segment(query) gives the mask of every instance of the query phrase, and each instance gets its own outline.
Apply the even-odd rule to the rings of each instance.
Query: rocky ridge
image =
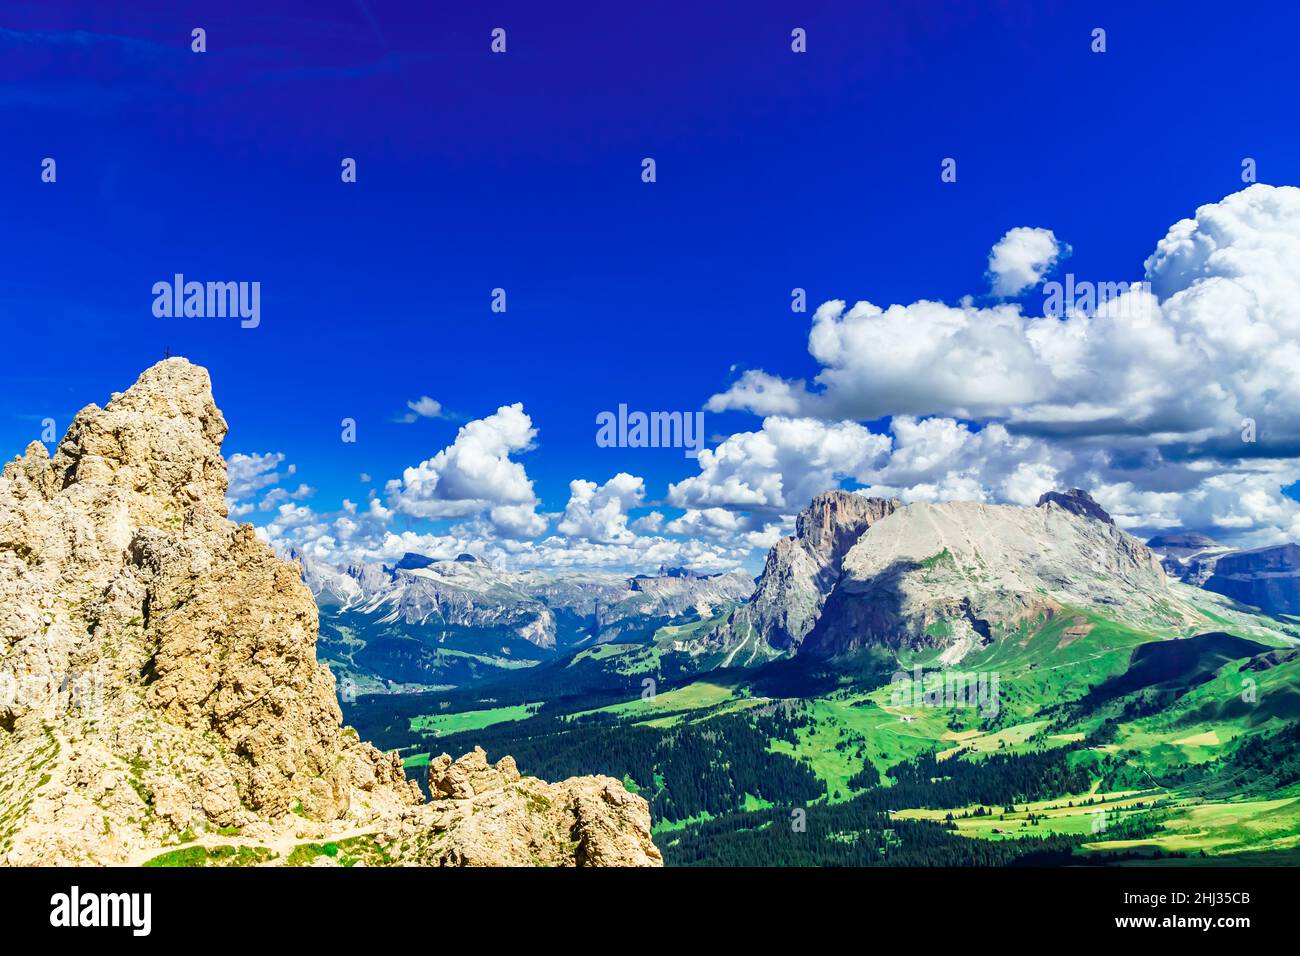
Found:
[[[227,520],[225,464],[220,449],[227,430],[205,370],[176,357],[149,368],[131,389],[79,412],[52,458],[39,442],[5,467],[0,482],[0,780],[0,859],[9,864],[118,864],[140,862],[171,847],[247,846],[274,862],[297,840],[363,839],[375,862],[414,864],[658,864],[646,803],[609,778],[575,778],[555,785],[520,777],[508,757],[489,769],[482,752],[431,764],[431,787],[438,798],[426,804],[396,756],[382,753],[342,726],[331,672],[316,660],[317,606],[296,565],[277,558],[251,529]]]
[[[453,559],[434,559],[410,553],[392,565],[374,563],[337,567],[288,548],[283,555],[301,566],[303,578],[325,614],[348,611],[380,623],[398,623],[430,629],[495,631],[523,640],[544,651],[554,651],[576,630],[602,641],[616,638],[625,627],[652,618],[670,619],[689,614],[711,615],[750,596],[754,579],[743,572],[711,575],[694,574],[677,569],[661,569],[661,574],[629,576],[602,572],[511,572],[466,555]],[[567,632],[560,627],[560,615],[569,626]]]

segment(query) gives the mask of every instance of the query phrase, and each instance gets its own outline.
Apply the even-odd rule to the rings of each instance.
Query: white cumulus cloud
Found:
[[[453,444],[419,465],[405,469],[400,479],[392,479],[385,485],[389,506],[400,514],[423,518],[467,517],[489,512],[492,521],[506,533],[517,536],[544,531],[545,520],[534,514],[537,498],[523,465],[510,457],[532,448],[537,432],[521,403],[500,407],[493,415],[462,425]]]
[[[1062,248],[1053,232],[1049,229],[1029,227],[1017,227],[1008,231],[994,246],[990,254],[988,268],[994,294],[1005,297],[1015,296],[1039,283],[1061,255]]]
[[[399,423],[410,424],[421,418],[439,418],[446,417],[445,412],[441,403],[428,396],[422,396],[416,400],[406,402],[408,411],[400,415],[394,420]]]
[[[629,527],[628,510],[641,504],[645,496],[645,486],[642,478],[621,472],[600,486],[591,481],[576,479],[570,482],[570,498],[563,516],[556,525],[557,531],[565,535],[599,543],[615,544],[630,542],[636,535]]]
[[[704,449],[698,459],[700,473],[669,486],[668,503],[686,509],[725,508],[766,512],[797,512],[817,493],[837,486],[842,478],[853,477],[884,458],[891,444],[887,435],[873,434],[857,422],[825,422],[813,418],[766,417],[759,431],[733,434],[714,449]]]

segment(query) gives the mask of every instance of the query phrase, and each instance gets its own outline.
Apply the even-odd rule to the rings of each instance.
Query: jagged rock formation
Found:
[[[278,559],[250,528],[227,520],[226,471],[220,450],[227,424],[213,401],[207,372],[182,359],[169,359],[146,371],[130,390],[79,412],[52,459],[39,442],[5,467],[0,482],[0,791],[0,859],[9,864],[137,863],[186,838],[197,848],[232,839],[279,859],[298,839],[321,839],[401,833],[407,845],[382,846],[381,858],[402,862],[656,863],[646,803],[606,778],[580,778],[553,785],[512,777],[504,760],[482,820],[456,796],[426,804],[396,757],[382,753],[342,726],[331,673],[316,660],[317,608],[295,565]]]
[[[555,784],[521,776],[509,756],[490,766],[482,749],[478,748],[454,762],[445,754],[430,762],[429,783],[436,810],[431,821],[417,814],[401,821],[385,835],[385,843],[410,862],[434,865],[539,865],[650,866],[662,864],[659,852],[653,845],[644,800],[628,792],[621,782],[608,777],[575,778]]]
[[[844,558],[842,577],[816,625],[804,642],[804,650],[829,656],[874,643],[890,647],[932,645],[945,648],[945,662],[956,661],[970,649],[1063,608],[1104,610],[1108,617],[1137,625],[1158,621],[1164,626],[1188,626],[1199,619],[1195,610],[1174,594],[1155,556],[1145,545],[1080,505],[1076,494],[1031,508],[963,502],[909,505],[872,524]]]
[[[1044,507],[1051,503],[1073,513],[1114,525],[1113,519],[1092,497],[1086,490],[1076,488],[1061,492],[1052,491],[1042,494],[1037,503],[1037,507]]]
[[[1223,550],[1223,546],[1204,534],[1189,532],[1176,532],[1156,535],[1147,541],[1147,546],[1164,557],[1169,557],[1183,560],[1213,550]]]

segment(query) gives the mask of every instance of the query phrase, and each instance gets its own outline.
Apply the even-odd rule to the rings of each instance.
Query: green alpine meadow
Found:
[[[1136,865],[1300,862],[1300,617],[1261,609],[1177,578],[1186,561],[1161,555],[1117,528],[1085,491],[1046,495],[1036,508],[959,504],[912,507],[837,491],[818,496],[799,517],[797,534],[774,547],[750,594],[640,626],[593,616],[526,667],[509,667],[453,629],[385,624],[379,613],[326,612],[321,631],[351,635],[321,646],[348,683],[393,686],[344,703],[347,720],[417,772],[435,755],[483,746],[490,756],[510,752],[524,772],[550,779],[593,773],[612,775],[650,802],[655,838],[668,866],[809,865],[887,866]],[[387,589],[455,585],[457,566],[432,563],[409,576],[394,568]],[[472,661],[481,679],[453,687],[440,682]],[[681,591],[697,578],[662,576],[656,586]],[[365,649],[371,640],[385,649],[383,659]],[[410,663],[423,660],[425,683]]]

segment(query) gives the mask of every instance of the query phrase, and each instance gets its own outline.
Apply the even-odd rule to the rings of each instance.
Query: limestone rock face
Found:
[[[396,756],[382,753],[342,726],[331,673],[316,660],[317,608],[295,564],[279,560],[251,529],[228,521],[224,497],[228,480],[220,448],[227,429],[205,370],[176,357],[148,369],[131,390],[80,411],[52,458],[38,442],[4,468],[0,483],[0,781],[0,860],[10,864],[139,863],[184,839],[196,846],[216,846],[220,837],[287,856],[295,840],[438,826],[448,854],[463,843],[480,859],[489,859],[495,827],[477,819],[461,841],[459,802],[480,796],[479,789],[426,804]],[[655,863],[646,803],[614,782],[594,778],[560,783],[553,802],[567,809],[541,815],[556,826],[574,821],[559,844],[544,844],[553,831],[538,828],[536,862]],[[526,801],[501,798],[496,816],[503,837],[528,830],[538,809]],[[511,786],[542,790],[553,785],[519,779],[511,761],[500,761],[495,772]],[[461,769],[467,786],[482,783],[476,766]],[[621,792],[590,810],[593,799],[613,786]],[[534,862],[503,850],[499,862]],[[414,854],[403,862],[431,862]],[[601,847],[583,856],[587,842]]]
[[[780,540],[768,553],[762,575],[748,604],[734,612],[724,626],[709,637],[715,642],[740,648],[749,641],[781,653],[798,647],[817,621],[825,601],[840,578],[843,558],[870,526],[901,507],[896,499],[871,498],[835,489],[817,495],[796,518],[796,535]]]
[[[871,526],[843,559],[843,575],[802,649],[827,656],[874,644],[892,647],[927,645],[944,648],[944,664],[955,662],[973,648],[1011,632],[1024,622],[1065,609],[1094,610],[1131,625],[1190,626],[1205,621],[1183,592],[1168,581],[1155,555],[1143,544],[1109,522],[1072,506],[1077,503],[1049,500],[1034,508],[966,502],[918,503],[899,509]]]

